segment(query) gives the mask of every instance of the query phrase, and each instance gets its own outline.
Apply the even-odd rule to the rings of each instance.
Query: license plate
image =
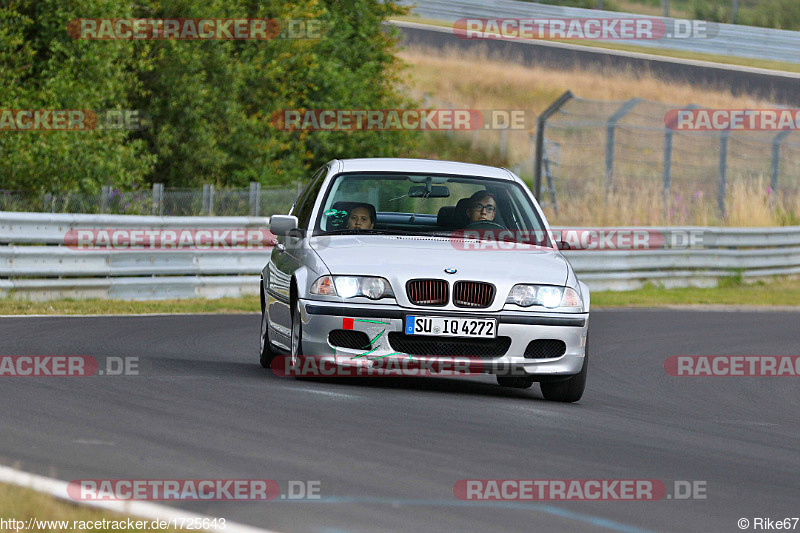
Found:
[[[407,315],[405,325],[405,333],[409,335],[425,335],[447,337],[496,338],[496,319],[464,318],[435,317],[425,316],[415,316]]]

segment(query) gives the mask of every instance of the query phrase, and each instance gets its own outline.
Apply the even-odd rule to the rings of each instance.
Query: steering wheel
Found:
[[[472,222],[465,227],[465,229],[502,229],[504,230],[508,228],[496,222],[492,221],[484,220]]]

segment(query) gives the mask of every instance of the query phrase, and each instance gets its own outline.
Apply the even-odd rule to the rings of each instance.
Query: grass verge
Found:
[[[591,297],[592,308],[613,307],[655,307],[673,305],[728,305],[751,306],[792,306],[800,309],[800,276],[776,277],[766,281],[762,280],[752,283],[744,282],[740,275],[735,274],[722,280],[717,288],[665,288],[652,284],[632,291],[593,291]],[[222,314],[259,312],[260,306],[258,296],[212,300],[195,299],[151,301],[97,300],[56,300],[45,302],[30,302],[8,299],[0,299],[0,315],[60,314],[96,314],[101,315],[122,314],[171,313],[213,313]]]
[[[80,300],[66,299],[41,302],[33,302],[8,298],[0,298],[0,315],[24,315],[39,314],[43,315],[60,314],[94,314],[98,315],[115,314],[179,313],[211,313],[228,314],[260,312],[260,304],[258,295],[249,297],[210,299],[186,299],[147,301],[109,300],[94,299]]]
[[[127,516],[107,511],[89,507],[79,506],[33,490],[4,483],[0,483],[0,516],[7,520],[12,519],[26,521],[32,518],[42,521],[69,521],[68,527],[48,527],[33,528],[40,533],[61,533],[65,531],[79,531],[81,524],[76,522],[117,521],[127,521]],[[134,522],[138,521],[147,522],[147,527],[140,529],[123,527],[113,531],[126,531],[130,533],[146,533],[152,531],[163,533],[182,531],[178,529],[151,529],[152,520],[147,520],[143,518],[131,518]],[[109,531],[113,528],[99,528],[100,531]],[[58,524],[47,524],[51,526],[58,526]],[[15,531],[11,529],[6,531]]]
[[[721,281],[717,288],[675,288],[669,289],[650,284],[640,289],[629,291],[598,291],[591,294],[591,308],[616,307],[656,307],[674,305],[726,305],[749,306],[790,306],[800,308],[800,277],[777,277],[766,281],[762,280],[754,283],[743,282],[740,275],[734,275]]]

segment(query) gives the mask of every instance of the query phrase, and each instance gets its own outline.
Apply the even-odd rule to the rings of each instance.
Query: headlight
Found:
[[[508,303],[515,303],[520,306],[525,307],[531,306],[537,302],[536,295],[537,291],[535,286],[529,285],[517,285],[512,288],[509,299],[513,301]]]
[[[380,299],[386,297],[395,297],[389,283],[386,279],[378,277],[348,276],[322,276],[313,283],[310,292],[316,294],[330,296],[337,296],[348,299],[361,296],[374,300]]]
[[[361,293],[371,299],[378,299],[383,296],[388,285],[382,278],[363,278],[360,285]]]
[[[337,294],[343,298],[351,298],[357,295],[359,291],[359,282],[358,278],[352,277],[334,277]]]
[[[540,285],[518,284],[512,288],[505,303],[512,303],[524,307],[529,307],[535,305],[541,306],[550,309],[561,308],[564,310],[579,312],[582,310],[582,302],[580,297],[574,289],[566,287],[560,287],[545,285]]]

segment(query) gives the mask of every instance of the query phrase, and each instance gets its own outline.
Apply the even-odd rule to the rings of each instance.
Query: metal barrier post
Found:
[[[670,191],[671,187],[671,178],[673,143],[674,129],[667,127],[665,128],[664,149],[662,181],[662,191],[665,196]],[[699,108],[701,106],[695,104],[691,104],[685,107],[686,110],[691,110]],[[677,126],[673,122],[672,126]]]
[[[258,182],[250,182],[249,202],[250,208],[250,215],[256,217],[254,216],[259,216],[260,204],[261,188],[261,184]]]
[[[213,216],[214,204],[214,186],[209,184],[203,184],[203,211],[205,215],[209,216]]]
[[[159,183],[153,183],[152,196],[152,216],[163,216],[163,194],[164,188],[163,184]]]
[[[101,190],[100,207],[100,213],[107,213],[109,209],[109,200],[111,192],[111,186],[102,186]]]
[[[540,115],[537,121],[536,154],[534,162],[533,175],[534,173],[534,193],[537,200],[541,200],[542,184],[542,166],[544,154],[544,137],[546,121],[564,105],[569,100],[574,97],[573,93],[568,90],[563,94]]]
[[[771,177],[770,186],[773,191],[777,191],[780,171],[780,152],[781,144],[786,137],[791,133],[791,130],[787,130],[779,133],[774,137],[772,143],[771,166]]]
[[[622,105],[609,119],[607,123],[606,161],[606,170],[607,186],[609,189],[613,188],[614,174],[614,157],[616,124],[626,115],[643,99],[640,98],[633,98]]]
[[[722,215],[725,216],[725,205],[727,182],[727,165],[728,143],[730,134],[730,130],[726,130],[721,133],[720,140],[720,150],[718,176],[718,206]]]

